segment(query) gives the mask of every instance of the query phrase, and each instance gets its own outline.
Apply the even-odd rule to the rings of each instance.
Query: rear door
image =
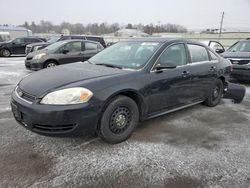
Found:
[[[60,64],[64,64],[76,62],[83,61],[83,55],[82,42],[80,41],[72,41],[67,43],[59,49],[59,54],[58,60]]]
[[[206,98],[206,97],[210,91],[211,87],[215,80],[217,76],[216,65],[218,62],[218,60],[211,60],[210,54],[206,48],[200,45],[189,43],[187,45],[189,52],[191,62],[190,67],[190,72],[192,76],[191,81],[192,79],[192,88],[195,99],[196,100],[202,99]]]
[[[82,43],[84,43],[84,49],[83,58],[85,62],[87,60],[96,54],[103,49],[100,48],[100,45],[97,43],[87,41]]]

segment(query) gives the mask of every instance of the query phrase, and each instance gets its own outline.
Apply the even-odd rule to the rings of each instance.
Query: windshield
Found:
[[[89,60],[91,63],[98,64],[104,64],[117,66],[123,68],[135,69],[139,69],[143,67],[147,62],[159,46],[159,42],[120,42],[118,43],[113,45],[99,53],[93,57]]]
[[[58,41],[60,42],[56,42],[50,45],[45,48],[47,50],[55,50],[62,46],[62,45],[66,43],[65,41]]]
[[[238,42],[228,49],[229,52],[250,52],[250,41],[240,41]]]
[[[46,42],[50,43],[54,43],[57,42],[60,37],[52,37]]]

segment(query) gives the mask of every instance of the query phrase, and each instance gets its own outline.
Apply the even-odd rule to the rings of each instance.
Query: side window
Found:
[[[81,50],[81,42],[79,41],[80,42],[76,41],[78,42],[71,42],[64,45],[60,50],[62,52],[64,50],[66,50],[70,52],[80,52]]]
[[[58,40],[61,41],[66,40],[70,40],[72,38],[69,36],[63,36]]]
[[[161,55],[157,63],[157,64],[161,64],[163,66],[178,66],[185,65],[187,62],[185,46],[184,44],[175,44],[166,49]]]
[[[85,50],[97,50],[98,49],[98,45],[95,43],[86,42],[85,45]]]
[[[76,39],[85,40],[87,39],[83,36],[72,36],[71,39]]]
[[[43,42],[39,39],[31,38],[30,38],[26,38],[26,42],[31,43]]]
[[[198,45],[188,44],[189,52],[190,50],[191,59],[192,63],[200,62],[205,61],[209,61],[208,53],[207,52],[206,48],[203,47]]]
[[[214,53],[209,50],[209,53],[211,57],[211,60],[218,60],[218,58]]]
[[[20,44],[25,43],[24,38],[16,38],[13,42],[13,43],[18,44]]]

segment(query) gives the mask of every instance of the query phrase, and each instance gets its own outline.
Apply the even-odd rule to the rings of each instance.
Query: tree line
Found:
[[[63,28],[64,29],[68,29],[69,30],[71,34],[90,34],[97,35],[114,33],[120,29],[122,28],[133,29],[137,29],[142,31],[150,35],[153,33],[160,33],[164,32],[179,33],[187,32],[187,28],[181,25],[175,24],[145,24],[147,25],[141,24],[132,24],[130,23],[124,26],[117,23],[110,24],[106,23],[91,23],[84,25],[81,23],[72,24],[68,22],[62,22],[61,24],[57,25],[56,25],[49,21],[45,21],[43,20],[39,22],[41,23],[36,23],[33,21],[29,24],[26,20],[25,22],[22,26],[26,28],[31,30],[34,33],[58,33],[58,34],[62,33]]]

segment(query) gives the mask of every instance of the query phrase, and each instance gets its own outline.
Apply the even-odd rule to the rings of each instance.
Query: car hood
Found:
[[[43,49],[29,53],[26,57],[27,58],[32,58],[36,55],[39,54],[44,53],[48,54],[49,52],[49,51],[45,49]]]
[[[23,79],[19,84],[20,89],[25,92],[29,94],[33,95],[37,97],[41,97],[51,91],[57,90],[58,88],[65,87],[70,84],[78,82],[82,83],[87,80],[94,79],[98,79],[109,76],[121,74],[125,74],[129,71],[101,66],[90,64],[86,62],[84,63],[80,62],[78,63],[63,65],[49,69],[45,69],[31,74]],[[78,86],[83,86],[82,84]]]
[[[223,56],[225,58],[250,58],[250,52],[225,52],[220,55]]]

